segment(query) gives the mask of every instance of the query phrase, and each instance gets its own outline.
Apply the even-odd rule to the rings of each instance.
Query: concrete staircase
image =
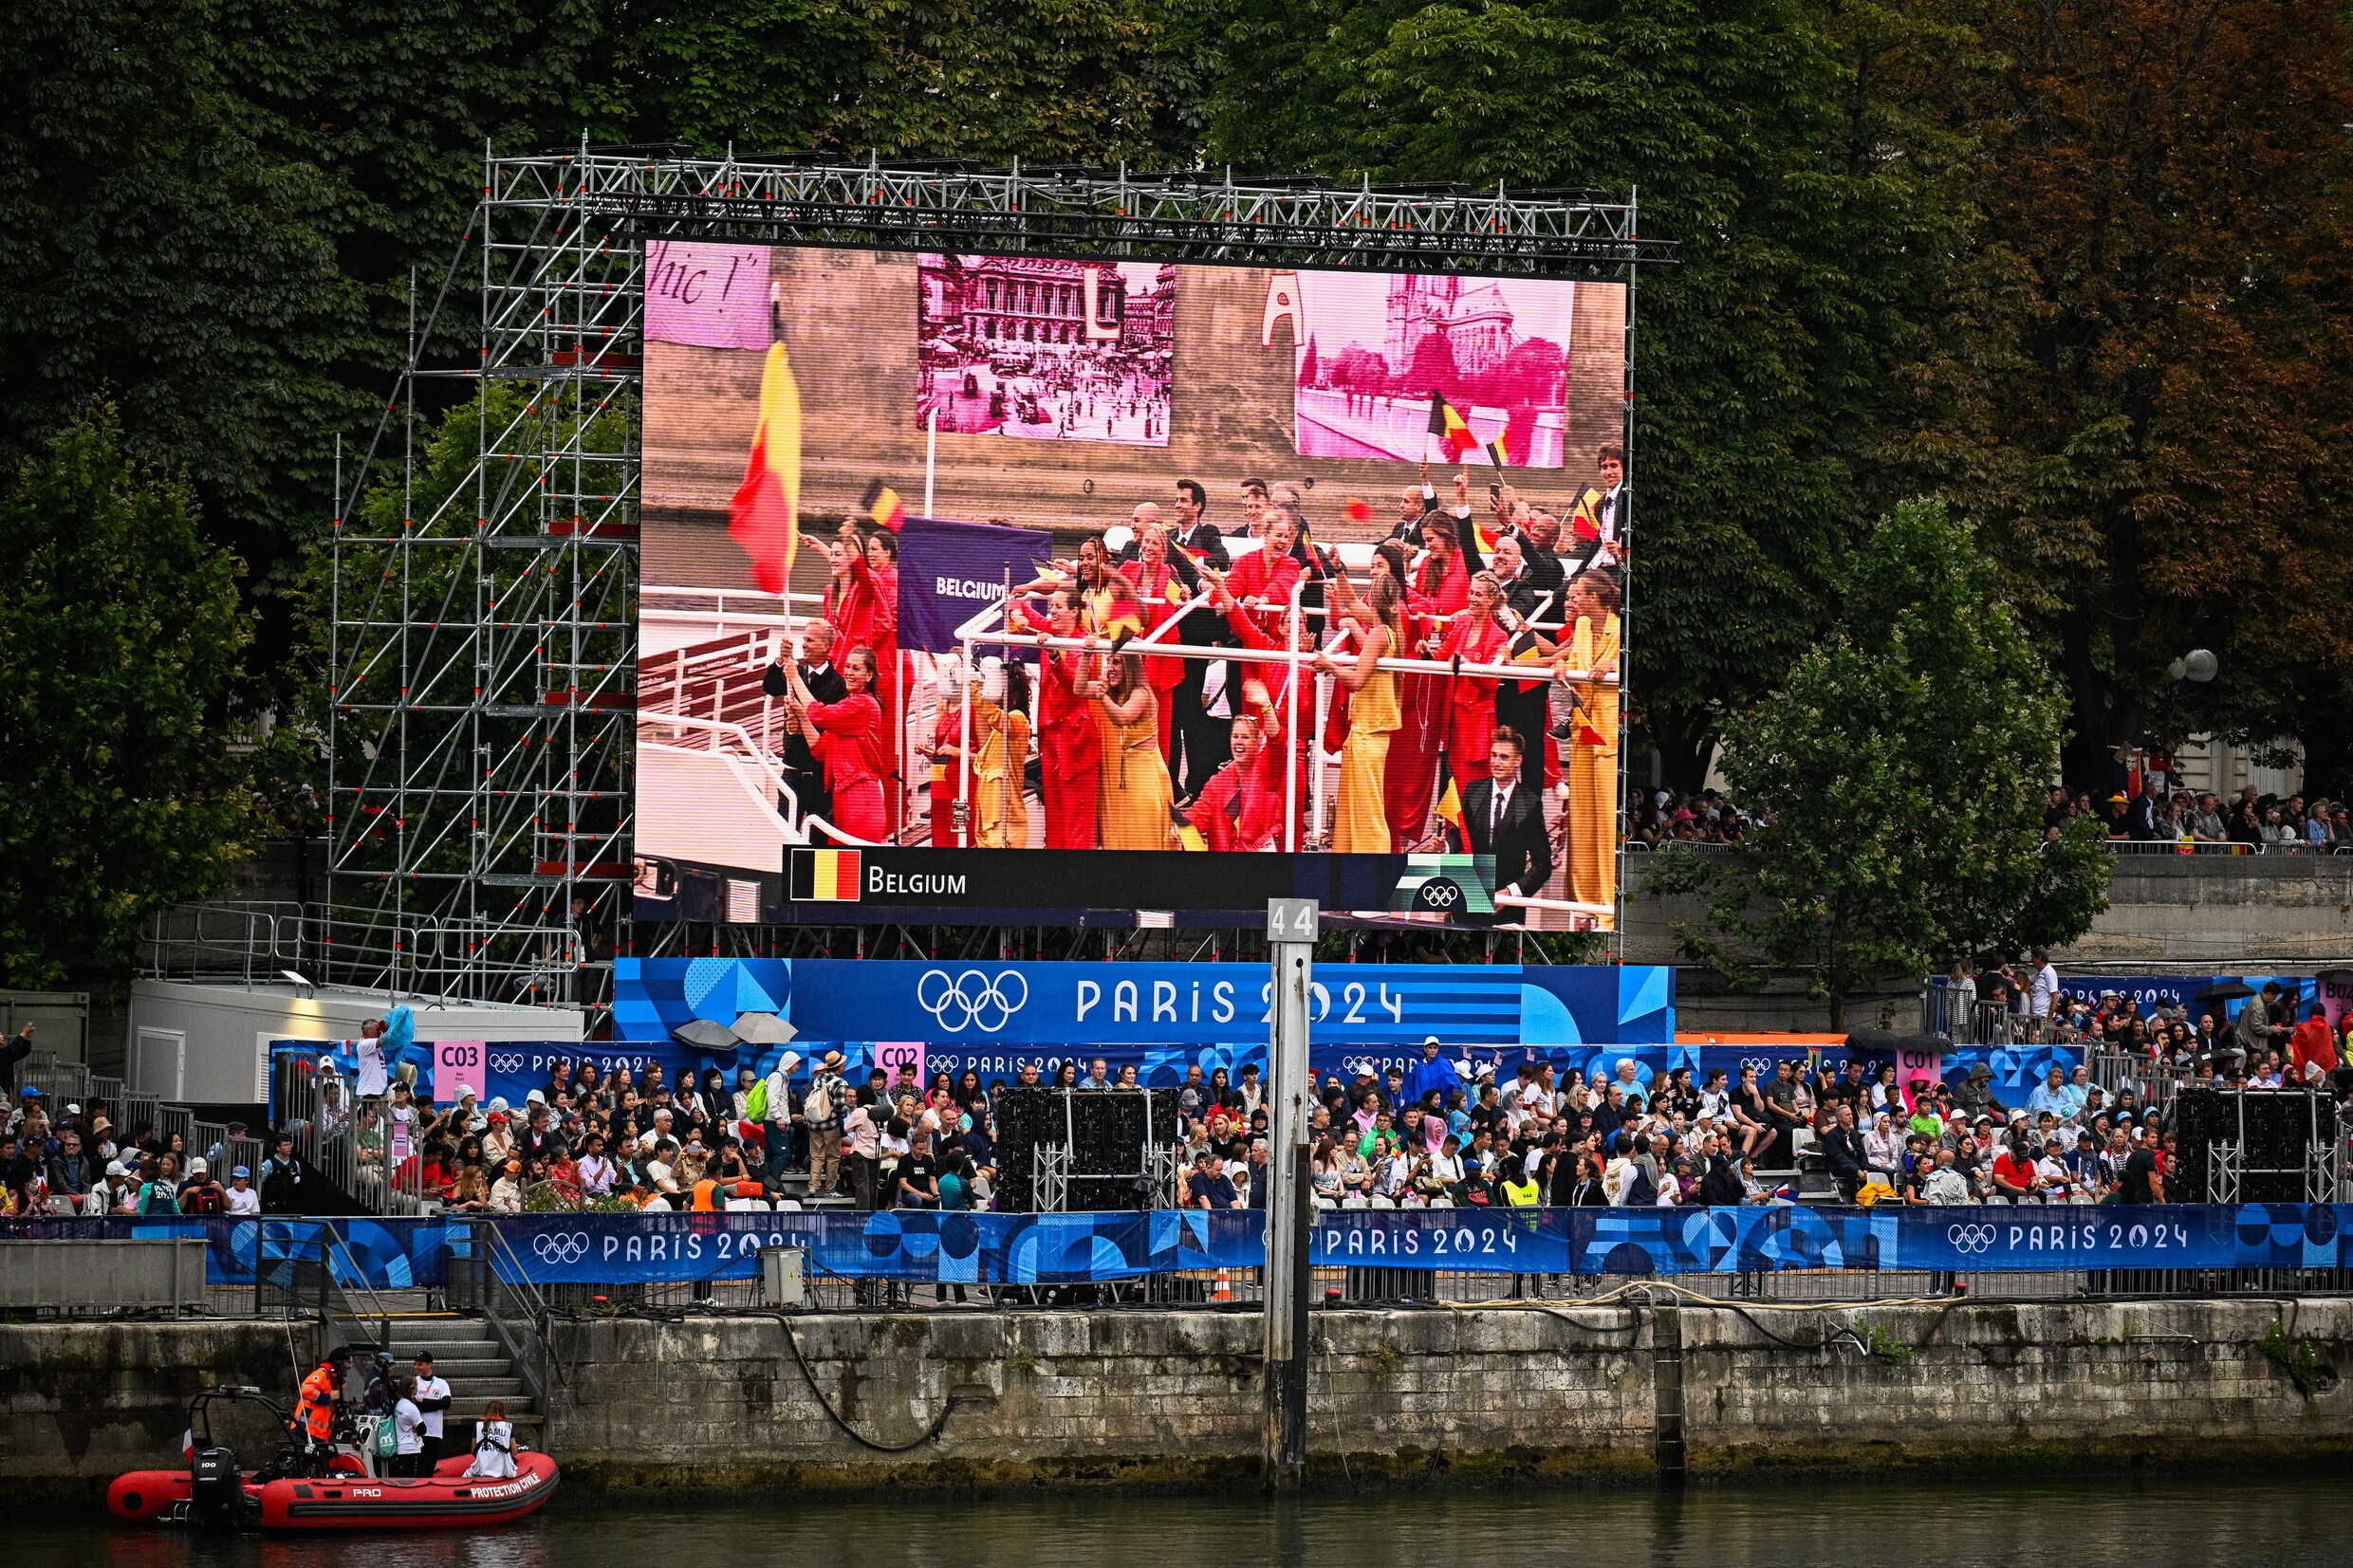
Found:
[[[445,1422],[460,1437],[459,1425],[479,1421],[487,1402],[496,1398],[504,1403],[507,1419],[535,1444],[545,1419],[520,1370],[512,1362],[493,1327],[484,1319],[450,1314],[402,1315],[390,1319],[396,1370],[410,1371],[415,1355],[423,1350],[434,1356],[435,1373],[451,1384],[453,1402]]]

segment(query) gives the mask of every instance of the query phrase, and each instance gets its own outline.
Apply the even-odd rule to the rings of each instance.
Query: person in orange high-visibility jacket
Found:
[[[306,1458],[309,1474],[328,1474],[335,1411],[343,1386],[342,1369],[333,1361],[324,1361],[301,1383],[294,1422],[306,1441]]]

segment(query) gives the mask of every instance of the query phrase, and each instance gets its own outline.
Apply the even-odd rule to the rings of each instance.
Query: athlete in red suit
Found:
[[[1466,674],[1438,678],[1450,688],[1446,755],[1458,794],[1472,780],[1490,777],[1489,749],[1496,725],[1493,699],[1496,678]],[[1493,618],[1501,598],[1499,585],[1491,575],[1483,571],[1472,580],[1468,608],[1454,621],[1435,656],[1452,662],[1493,664],[1504,662],[1510,636]]]
[[[1254,851],[1283,848],[1282,826],[1286,806],[1280,712],[1255,677],[1245,682],[1246,693],[1254,693],[1259,700],[1245,698],[1244,710],[1234,717],[1232,732],[1232,760],[1213,776],[1187,815],[1213,852]]]
[[[847,694],[841,702],[826,704],[814,701],[795,666],[789,669],[792,711],[817,735],[813,748],[824,766],[833,809],[833,822],[845,837],[870,843],[887,843],[888,821],[882,793],[882,776],[888,766],[881,708],[871,692],[877,664],[872,649],[852,647],[840,665]]]
[[[1146,636],[1164,626],[1191,594],[1189,561],[1183,569],[1171,564],[1167,528],[1158,518],[1158,507],[1147,503],[1135,509],[1139,559],[1117,568],[1134,586]],[[1165,759],[1172,754],[1173,694],[1184,677],[1184,661],[1178,657],[1147,655],[1144,660],[1145,677],[1155,694],[1158,714],[1160,747]],[[1171,632],[1164,640],[1184,640]]]
[[[824,618],[835,626],[843,646],[870,648],[875,657],[875,678],[872,694],[881,712],[880,770],[887,820],[894,825],[901,821],[903,789],[897,766],[901,718],[899,673],[900,657],[897,641],[898,539],[886,530],[874,530],[861,538],[853,526],[845,525],[841,544],[826,549],[833,562],[833,577],[826,589]]]
[[[1261,771],[1271,783],[1270,841],[1276,848],[1304,848],[1304,836],[1295,830],[1287,842],[1283,831],[1286,798],[1282,768],[1287,758],[1293,777],[1288,801],[1296,820],[1304,820],[1311,804],[1311,784],[1306,749],[1295,734],[1287,734],[1283,716],[1288,712],[1289,671],[1287,665],[1269,662],[1238,663],[1243,690],[1235,705],[1237,721],[1245,712],[1258,715],[1257,743]],[[1227,583],[1208,571],[1215,605],[1225,612],[1229,625],[1243,647],[1272,652],[1283,648],[1232,596]],[[1300,689],[1299,732],[1313,729],[1315,683],[1310,673]],[[1301,645],[1311,649],[1316,641],[1312,625],[1302,618],[1300,633]]]
[[[1090,680],[1096,673],[1097,655],[1043,647],[1048,632],[1057,638],[1081,636],[1080,615],[1071,589],[1055,589],[1048,600],[1047,628],[1038,633],[1041,648],[1040,721],[1038,726],[1046,848],[1089,850],[1098,848],[1098,806],[1102,771],[1102,741],[1090,700]]]

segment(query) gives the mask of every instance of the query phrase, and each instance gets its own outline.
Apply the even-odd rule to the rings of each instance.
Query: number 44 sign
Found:
[[[472,1088],[478,1103],[488,1098],[486,1042],[477,1041],[435,1042],[431,1046],[433,1074],[430,1093],[437,1103],[453,1103],[464,1089]]]

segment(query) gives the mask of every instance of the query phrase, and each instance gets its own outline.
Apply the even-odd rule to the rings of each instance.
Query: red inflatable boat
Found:
[[[466,1477],[469,1458],[461,1455],[440,1461],[431,1478],[378,1478],[365,1473],[365,1461],[355,1451],[339,1452],[330,1476],[286,1473],[296,1461],[291,1448],[265,1470],[238,1470],[232,1451],[210,1444],[205,1406],[218,1397],[263,1404],[283,1419],[283,1412],[252,1389],[218,1389],[197,1396],[191,1408],[192,1460],[186,1469],[131,1471],[116,1478],[108,1492],[109,1510],[123,1523],[175,1525],[215,1530],[432,1530],[479,1527],[513,1522],[538,1510],[553,1496],[559,1476],[555,1461],[541,1451],[515,1453],[516,1476],[507,1478]]]

